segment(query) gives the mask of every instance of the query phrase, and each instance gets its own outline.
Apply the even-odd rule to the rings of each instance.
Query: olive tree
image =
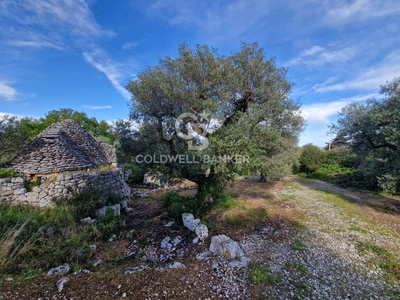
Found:
[[[142,150],[141,161],[144,155],[168,155],[173,158],[180,154],[189,159],[161,162],[147,161],[146,167],[159,170],[172,176],[180,176],[196,182],[199,187],[198,192],[206,195],[222,189],[239,174],[250,171],[277,172],[288,170],[296,157],[298,136],[304,125],[304,120],[299,111],[300,105],[290,98],[292,84],[287,78],[287,70],[276,66],[274,58],[266,58],[263,50],[256,43],[250,44],[242,43],[240,51],[227,56],[219,55],[216,50],[205,45],[198,45],[192,50],[187,44],[179,45],[179,57],[173,58],[168,56],[159,60],[158,66],[148,67],[137,75],[137,79],[128,83],[127,90],[132,93],[131,104],[131,119],[140,120],[143,124],[136,142],[149,147],[138,147]]]

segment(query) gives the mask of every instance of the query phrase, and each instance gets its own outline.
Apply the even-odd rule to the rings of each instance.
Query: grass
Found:
[[[254,263],[250,263],[249,265],[249,269],[251,277],[252,282],[256,284],[268,283],[269,284],[274,284],[278,283],[282,281],[283,277],[280,273],[276,275],[272,273],[269,267],[265,265],[261,265]]]
[[[110,211],[103,217],[92,224],[81,224],[80,219],[89,216],[93,217],[94,210],[104,203],[98,199],[96,190],[88,189],[80,195],[61,201],[56,201],[55,208],[35,208],[24,206],[0,206],[0,274],[23,274],[35,272],[39,269],[46,270],[64,263],[69,263],[73,269],[86,268],[91,268],[90,259],[94,254],[89,245],[108,238],[114,234],[118,234],[123,227],[123,218]]]
[[[8,178],[17,177],[21,176],[13,169],[10,169],[0,168],[0,178]]]
[[[357,241],[357,247],[358,251],[362,254],[372,253],[374,257],[370,259],[371,263],[375,264],[385,271],[388,275],[388,281],[393,284],[400,280],[400,260],[384,248],[369,242]]]
[[[307,246],[304,243],[297,239],[295,239],[292,245],[292,249],[296,251],[302,252],[306,250],[307,250]]]

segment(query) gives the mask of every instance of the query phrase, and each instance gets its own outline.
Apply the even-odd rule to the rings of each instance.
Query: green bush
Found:
[[[110,209],[108,209],[105,215],[95,222],[95,226],[99,231],[103,240],[107,240],[113,236],[114,235],[118,235],[124,225],[124,221],[122,216],[116,215],[115,216],[114,210]]]
[[[221,188],[214,186],[210,188],[204,186],[199,188],[198,193],[194,196],[187,196],[189,197],[182,196],[175,192],[170,193],[166,195],[163,199],[163,205],[172,215],[178,223],[182,223],[181,217],[182,213],[191,213],[196,216],[201,217],[213,209],[217,208],[226,209],[232,207],[235,203],[234,199],[227,193],[223,192]]]
[[[8,169],[0,168],[0,178],[5,178],[16,177],[21,176],[13,169]]]
[[[378,185],[385,193],[394,194],[396,193],[398,182],[398,178],[395,176],[387,173],[377,177],[378,181]]]

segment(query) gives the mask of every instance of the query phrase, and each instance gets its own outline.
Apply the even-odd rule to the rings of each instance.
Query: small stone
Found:
[[[99,264],[103,261],[98,258],[95,258],[93,261],[93,266],[95,267],[99,265]]]
[[[198,238],[202,241],[204,241],[208,236],[208,229],[206,225],[200,224],[195,228],[195,232]]]
[[[69,279],[68,277],[64,277],[62,278],[58,281],[57,281],[56,285],[57,285],[58,292],[61,292],[62,291],[64,287],[64,283],[65,283],[70,280]]]
[[[171,269],[182,268],[186,268],[184,267],[186,266],[181,263],[176,261],[172,263],[167,266],[167,268]]]
[[[197,244],[199,241],[199,237],[195,237],[197,238],[194,238],[192,242],[193,244]]]
[[[64,275],[68,273],[70,269],[70,267],[69,265],[65,263],[65,264],[59,266],[51,269],[48,271],[47,276],[52,275]]]

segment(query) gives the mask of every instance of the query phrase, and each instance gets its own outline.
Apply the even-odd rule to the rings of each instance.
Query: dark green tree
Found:
[[[353,103],[343,108],[339,115],[339,118],[336,124],[331,125],[331,132],[345,138],[350,145],[353,152],[365,163],[361,166],[374,184],[379,184],[382,188],[385,180],[389,178],[396,183],[398,191],[400,172],[400,78],[396,78],[385,85],[381,86],[381,94],[385,96],[381,99],[369,99],[365,104]]]
[[[132,94],[131,118],[144,122],[137,142],[148,146],[143,148],[144,154],[189,155],[201,163],[191,163],[170,162],[163,164],[147,164],[147,167],[156,168],[167,174],[176,175],[195,181],[199,186],[199,192],[206,196],[214,191],[223,189],[236,175],[249,170],[266,172],[270,169],[280,169],[295,160],[295,145],[305,122],[299,112],[299,105],[290,98],[292,83],[286,78],[286,69],[277,67],[274,59],[267,59],[263,51],[256,43],[250,44],[243,43],[239,52],[226,56],[219,56],[214,48],[199,45],[193,50],[186,44],[179,46],[179,54],[177,58],[166,57],[160,60],[158,66],[150,67],[139,73],[137,79],[128,83],[127,88]],[[188,136],[193,137],[189,142],[200,150],[188,150]],[[203,162],[204,155],[216,158],[208,163]],[[220,157],[232,157],[236,155],[242,155],[232,159],[219,160]],[[175,127],[180,116],[182,121]]]

